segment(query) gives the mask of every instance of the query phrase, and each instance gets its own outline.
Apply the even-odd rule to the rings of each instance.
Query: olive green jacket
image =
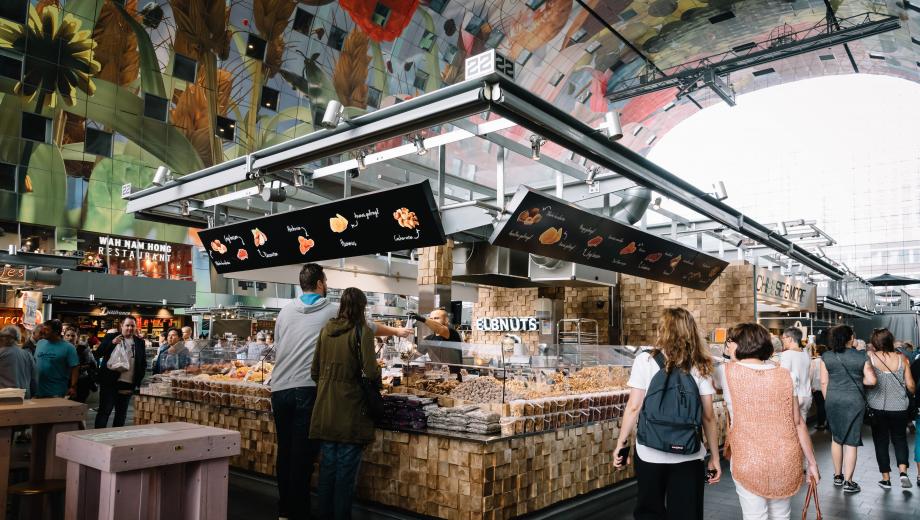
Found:
[[[311,375],[317,386],[317,396],[312,415],[310,430],[310,439],[344,443],[365,444],[374,440],[374,424],[367,414],[362,389],[359,382],[360,372],[357,355],[355,327],[343,320],[331,319],[320,334],[312,364]],[[365,375],[372,381],[380,382],[381,373],[376,361],[373,331],[364,323],[361,335],[361,345]]]

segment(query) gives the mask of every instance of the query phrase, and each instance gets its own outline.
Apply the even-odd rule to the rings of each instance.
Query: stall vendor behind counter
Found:
[[[459,343],[455,348],[450,347],[428,346],[419,345],[419,352],[428,354],[430,359],[435,362],[447,363],[453,365],[462,365],[461,337],[456,330],[448,326],[449,321],[447,311],[443,309],[436,309],[430,313],[428,319],[415,315],[410,317],[416,319],[419,323],[423,323],[434,332],[422,339],[429,341],[446,341]],[[460,374],[460,367],[450,366],[451,373]]]

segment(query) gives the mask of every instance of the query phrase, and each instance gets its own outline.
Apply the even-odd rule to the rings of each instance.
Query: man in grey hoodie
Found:
[[[308,519],[310,512],[310,493],[309,486],[319,445],[309,440],[310,422],[317,390],[310,372],[318,338],[325,324],[338,314],[338,304],[331,303],[326,297],[327,288],[325,275],[321,265],[309,263],[304,265],[300,273],[300,286],[304,293],[283,308],[277,318],[274,337],[275,363],[271,376],[272,405],[277,437],[276,467],[279,492],[279,518],[294,520]],[[395,328],[369,322],[369,326],[377,336],[410,336],[413,331],[407,328]]]

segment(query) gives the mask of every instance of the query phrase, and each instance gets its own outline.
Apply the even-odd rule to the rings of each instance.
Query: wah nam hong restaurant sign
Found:
[[[759,301],[787,309],[813,312],[817,310],[815,285],[803,282],[792,277],[782,275],[758,266],[755,270],[755,294]]]

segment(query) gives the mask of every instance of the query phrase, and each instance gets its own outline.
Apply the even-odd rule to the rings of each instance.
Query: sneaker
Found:
[[[882,480],[878,482],[878,485],[882,488],[887,490],[892,488],[891,481],[889,480]]]
[[[840,475],[835,475],[833,480],[834,486],[839,487],[843,486],[844,484],[844,478],[842,474]]]
[[[851,494],[859,493],[861,490],[859,484],[854,481],[848,481],[844,483],[843,492]],[[889,485],[890,487],[890,482]]]
[[[909,477],[906,473],[900,473],[900,480],[902,488],[911,488],[912,484]]]

